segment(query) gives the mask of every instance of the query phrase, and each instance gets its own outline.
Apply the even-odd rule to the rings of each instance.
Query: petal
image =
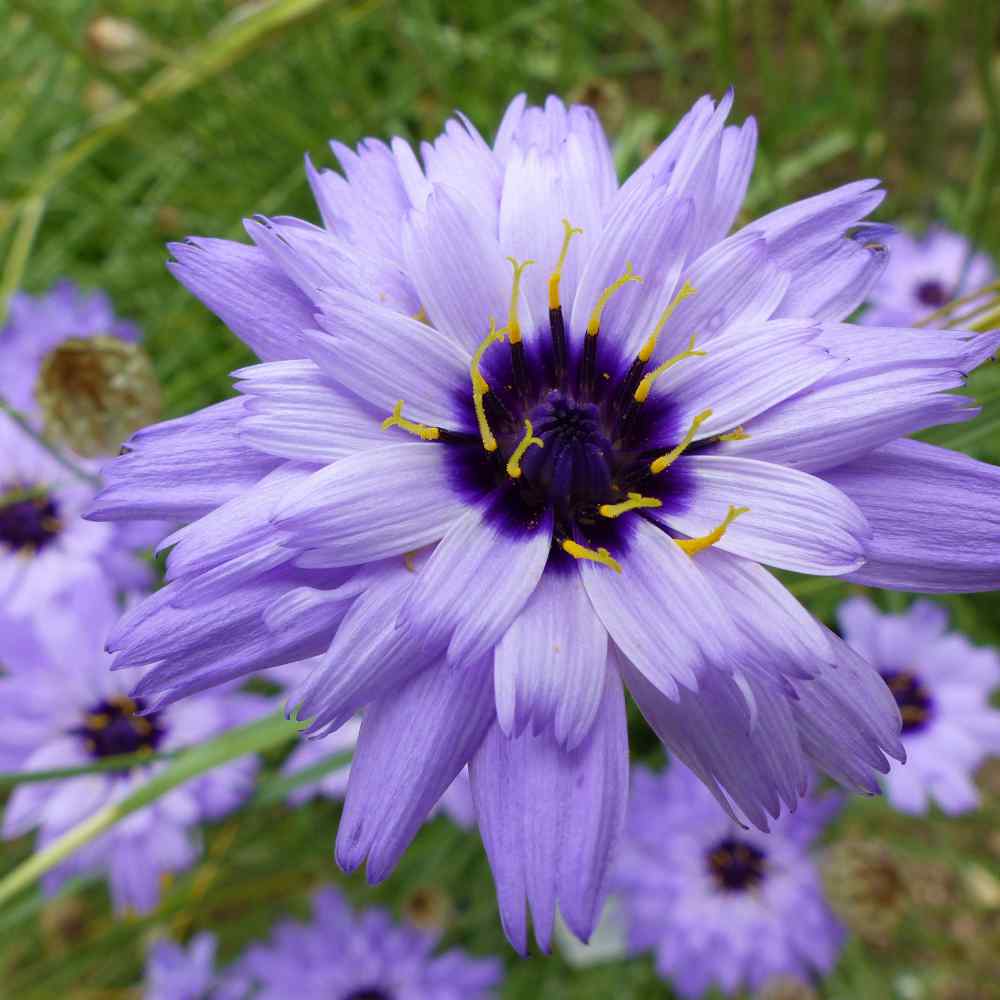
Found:
[[[322,296],[322,313],[315,318],[324,332],[311,331],[303,335],[303,348],[327,376],[367,401],[388,417],[399,398],[404,400],[404,415],[419,422],[468,431],[470,407],[459,405],[459,399],[471,394],[470,356],[450,339],[422,323],[371,303],[355,294],[331,292]]]
[[[723,129],[716,185],[709,216],[705,222],[705,245],[709,246],[724,238],[732,226],[742,205],[753,169],[757,142],[757,126],[754,117],[748,117],[742,126],[731,126]]]
[[[508,312],[511,284],[511,267],[504,259],[496,238],[476,210],[458,192],[436,185],[422,213],[413,212],[402,234],[407,271],[417,289],[422,304],[434,326],[451,337],[471,353],[487,335],[491,317],[502,327]],[[530,318],[525,310],[521,326],[527,330],[533,329]]]
[[[469,663],[459,670],[443,664],[422,672],[395,691],[375,701],[365,715],[352,765],[345,805],[337,836],[336,853],[337,863],[346,871],[354,870],[367,857],[367,878],[373,884],[387,876],[432,808],[478,748],[494,715],[490,672],[486,663]]]
[[[312,307],[309,300],[259,248],[226,240],[203,238],[190,238],[183,243],[168,244],[174,259],[167,265],[172,274],[210,309],[264,361],[295,357],[298,352],[297,336],[299,331],[312,325]]]
[[[723,521],[731,505],[750,509],[731,523],[716,545],[740,556],[780,568],[820,575],[838,575],[858,569],[865,560],[865,541],[871,534],[862,512],[845,494],[818,477],[770,463],[718,455],[696,455],[677,459],[678,469],[690,480],[686,510],[660,516],[654,508],[650,516],[691,537],[705,536]]]
[[[866,544],[867,562],[850,579],[866,585],[920,592],[965,592],[994,590],[1000,587],[1000,469],[958,453],[917,441],[900,440],[825,474],[826,479],[856,502],[872,526],[873,538]]]
[[[634,539],[621,561],[621,574],[601,565],[581,560],[580,568],[590,601],[614,642],[645,677],[668,697],[677,698],[679,684],[696,690],[700,676],[709,663],[728,665],[738,654],[741,644],[731,619],[695,560],[687,556],[663,530],[640,518],[636,518]]]
[[[607,656],[607,634],[590,603],[576,568],[570,573],[545,572],[531,596],[495,649],[494,676],[498,719],[506,736],[519,735],[530,722],[535,734],[553,725],[556,741],[572,751],[587,734],[596,717],[602,697]]]
[[[249,448],[237,437],[238,422],[244,411],[244,399],[231,399],[186,416],[138,431],[125,445],[125,453],[101,469],[105,484],[87,513],[88,519],[101,521],[139,519],[178,521],[194,520],[242,493],[278,464],[279,460]]]
[[[348,566],[370,562],[389,556],[400,555],[439,540],[468,507],[451,486],[451,469],[443,446],[437,442],[391,445],[345,458],[309,476],[304,482],[288,492],[275,514],[275,525],[286,534],[288,544],[301,549],[322,547],[326,566]]]
[[[740,326],[713,340],[704,357],[687,358],[670,368],[654,384],[651,396],[668,399],[679,437],[698,414],[708,408],[713,414],[699,426],[695,440],[716,436],[732,429],[812,384],[841,365],[817,339],[818,327],[807,322],[782,320],[748,327]]]
[[[234,372],[236,387],[247,399],[238,429],[239,438],[252,448],[277,457],[326,465],[335,460],[387,441],[381,422],[386,413],[370,406],[360,399],[343,391],[322,373],[318,366],[310,360],[293,360],[255,366]]]
[[[624,824],[628,779],[627,730],[620,679],[613,671],[607,671],[599,714],[585,741],[572,752],[561,747],[550,732],[510,738],[494,723],[469,767],[480,830],[494,876],[503,926],[510,942],[523,955],[527,950],[525,897],[531,910],[537,943],[544,952],[549,946],[557,903],[572,932],[585,941],[592,933],[602,905],[608,871]]]
[[[470,509],[449,531],[417,575],[398,619],[401,626],[410,628],[427,650],[447,648],[447,662],[460,665],[476,660],[493,648],[524,606],[539,581],[548,558],[552,536],[552,514],[548,512],[535,524],[511,530],[500,499],[496,499],[484,510]]]
[[[759,829],[768,830],[768,815],[778,817],[782,801],[791,811],[808,785],[808,770],[796,733],[789,699],[770,685],[746,675],[738,685],[735,677],[713,669],[705,671],[698,692],[682,690],[677,700],[668,699],[626,661],[620,665],[627,685],[645,718],[668,749],[690,768],[705,784],[732,818],[739,820],[733,806]],[[750,707],[741,684],[750,689],[754,709]]]

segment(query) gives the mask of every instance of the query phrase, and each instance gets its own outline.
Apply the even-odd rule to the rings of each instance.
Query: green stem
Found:
[[[23,275],[32,246],[45,209],[45,195],[35,195],[27,199],[21,210],[21,223],[15,235],[4,267],[2,279],[0,283],[0,330],[4,326],[7,317],[10,301],[21,285]]]
[[[65,468],[78,478],[98,487],[102,485],[101,479],[75,462],[37,431],[23,415],[0,396],[0,412],[5,414],[28,436],[37,444],[46,451]]]
[[[264,750],[287,742],[294,738],[301,725],[285,718],[282,712],[229,730],[209,742],[179,752],[172,762],[125,798],[102,808],[39,852],[28,858],[0,881],[0,904],[4,904],[82,847],[110,829],[119,821],[154,802],[178,786],[199,775],[247,754]]]

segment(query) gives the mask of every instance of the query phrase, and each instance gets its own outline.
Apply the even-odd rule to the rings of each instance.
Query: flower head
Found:
[[[329,887],[316,893],[313,903],[313,920],[309,925],[288,921],[277,925],[268,944],[252,945],[225,978],[235,995],[270,1000],[293,996],[308,1000],[486,1000],[501,980],[502,966],[497,959],[474,959],[456,949],[435,957],[436,934],[394,923],[388,912],[373,908],[356,916],[336,889]]]
[[[80,515],[94,499],[97,487],[64,465],[0,412],[0,612],[18,617],[45,613],[52,601],[88,580],[103,586],[104,579],[118,589],[133,590],[148,584],[149,569],[135,557],[135,550],[151,541],[150,529],[162,533],[162,527],[139,523],[115,526],[84,521]]]
[[[974,293],[996,277],[995,266],[985,254],[978,252],[965,237],[941,227],[932,227],[921,239],[901,231],[887,236],[885,242],[890,251],[888,265],[869,295],[870,304],[859,320],[862,324],[880,326],[910,326],[922,321],[954,299]],[[972,300],[958,315],[974,311],[977,305],[984,305],[989,299]]]
[[[844,935],[823,897],[820,875],[808,849],[839,804],[836,798],[805,799],[794,814],[782,818],[768,835],[734,825],[691,771],[677,763],[660,776],[641,769],[634,770],[627,831],[613,885],[627,923],[630,948],[634,951],[654,950],[658,970],[684,998],[701,996],[713,983],[729,995],[742,989],[755,990],[781,976],[807,981],[833,967]]]
[[[133,436],[90,515],[104,520],[165,516],[191,522],[170,539],[169,584],[123,620],[111,638],[117,665],[151,666],[135,690],[156,705],[275,664],[321,656],[295,707],[315,735],[335,731],[366,705],[336,850],[340,865],[384,879],[434,804],[466,764],[509,939],[524,950],[529,909],[540,945],[547,947],[557,902],[569,928],[585,939],[593,928],[625,809],[628,762],[623,681],[658,734],[733,814],[761,827],[800,799],[814,763],[852,788],[874,793],[891,756],[902,757],[896,704],[873,669],[813,619],[762,565],[912,589],[988,589],[1000,580],[998,470],[902,436],[933,424],[969,418],[976,409],[953,389],[1000,345],[1000,335],[855,328],[840,321],[860,304],[885,264],[885,250],[861,221],[883,198],[874,180],[855,183],[773,212],[731,235],[754,161],[755,123],[726,127],[732,94],[699,100],[652,157],[619,187],[607,141],[592,111],[550,98],[542,109],[514,100],[491,147],[462,116],[417,158],[403,140],[333,146],[344,176],[306,166],[324,225],[270,218],[246,223],[254,246],[197,238],[173,247],[172,271],[258,353],[263,363],[237,372],[239,397]]]
[[[210,997],[217,998],[215,965],[216,940],[212,934],[206,932],[193,937],[186,949],[172,941],[165,939],[156,940],[150,948],[147,957],[143,1000],[206,1000]]]
[[[81,767],[122,755],[169,751],[207,739],[229,727],[249,721],[267,706],[261,699],[239,693],[209,693],[179,705],[153,712],[141,698],[131,698],[122,675],[111,672],[103,644],[119,611],[104,587],[92,585],[78,589],[72,600],[48,611],[43,627],[4,620],[0,632],[0,662],[7,673],[0,676],[0,766],[5,770],[31,771]],[[252,789],[258,762],[246,756],[187,783],[130,816],[76,853],[47,877],[44,889],[53,893],[67,878],[87,872],[106,873],[115,909],[146,911],[156,906],[162,874],[189,868],[199,853],[193,830],[199,821],[217,819],[237,807]],[[17,838],[37,827],[40,849],[107,804],[120,800],[147,781],[162,764],[150,763],[59,779],[22,783],[10,797],[3,818],[3,837]]]
[[[856,596],[841,604],[838,614],[844,638],[877,669],[897,702],[902,718],[902,740],[907,752],[906,766],[896,766],[884,779],[889,801],[904,812],[923,813],[933,798],[946,813],[957,813],[976,808],[979,796],[972,778],[976,769],[987,757],[1000,752],[1000,712],[990,706],[990,695],[1000,684],[1000,659],[994,649],[975,647],[961,634],[947,632],[948,615],[943,607],[924,600],[916,601],[905,614],[883,615],[868,599]]]

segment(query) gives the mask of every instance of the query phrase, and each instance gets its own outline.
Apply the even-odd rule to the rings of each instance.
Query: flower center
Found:
[[[22,555],[33,555],[47,547],[59,534],[62,529],[57,503],[42,487],[15,486],[0,492],[0,544]]]
[[[363,987],[353,991],[345,996],[342,1000],[392,1000],[391,994],[379,988],[371,987]]]
[[[931,279],[923,281],[917,286],[916,295],[921,304],[929,307],[938,308],[944,305],[948,299],[948,295],[944,286],[940,281]]]
[[[599,334],[607,303],[626,286],[643,281],[630,266],[599,295],[583,330],[568,330],[560,301],[561,272],[572,236],[580,232],[567,223],[560,257],[550,277],[548,330],[539,329],[528,343],[523,339],[519,316],[520,284],[524,269],[535,262],[510,260],[514,270],[509,314],[502,330],[491,317],[488,332],[470,361],[471,393],[461,398],[470,409],[468,422],[479,434],[465,433],[416,423],[403,416],[404,400],[399,400],[382,428],[399,428],[424,440],[448,445],[457,489],[470,494],[471,503],[488,494],[500,527],[513,533],[533,531],[551,511],[555,564],[567,565],[563,555],[594,561],[621,573],[618,557],[627,553],[635,524],[627,515],[649,516],[650,509],[665,508],[659,514],[682,511],[687,505],[688,478],[674,463],[684,452],[712,443],[698,429],[713,415],[710,409],[682,419],[666,393],[652,391],[660,378],[675,365],[706,356],[691,338],[685,350],[657,364],[653,360],[662,331],[675,308],[695,291],[686,281],[665,309],[634,359],[622,358],[614,342]],[[719,541],[734,518],[747,510],[731,506],[724,520],[706,536],[673,539],[690,556]],[[740,427],[714,440],[746,436]]]
[[[755,887],[763,881],[766,871],[766,854],[748,842],[734,837],[726,837],[715,845],[708,854],[707,860],[709,871],[718,888],[728,892],[744,891]]]
[[[916,675],[909,671],[884,671],[880,674],[888,686],[895,699],[902,718],[902,733],[918,732],[926,727],[931,718],[933,707],[933,700],[929,692]]]
[[[112,696],[98,702],[85,715],[83,725],[73,732],[83,737],[88,752],[95,758],[101,758],[143,752],[152,753],[157,749],[166,732],[159,714],[155,712],[140,716],[144,706],[142,699],[133,699],[126,696]]]

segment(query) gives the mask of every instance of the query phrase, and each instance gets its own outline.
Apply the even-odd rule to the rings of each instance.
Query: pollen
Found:
[[[567,258],[571,240],[574,235],[583,235],[583,230],[572,226],[568,219],[563,219],[564,234],[560,253],[555,267],[549,278],[549,310],[555,310],[561,308],[560,293],[560,283],[565,262]]]
[[[607,549],[602,547],[595,550],[582,546],[570,539],[564,539],[561,544],[562,549],[574,559],[592,561],[606,566],[620,574],[622,570],[620,563],[612,557]]]
[[[668,359],[652,371],[643,376],[634,394],[635,401],[639,403],[645,402],[655,381],[673,366],[686,359],[694,357],[705,357],[707,352],[695,350],[695,337],[692,336],[686,349],[680,353]],[[639,356],[641,360],[646,349],[645,346]],[[654,335],[658,337],[658,329]],[[650,346],[648,341],[646,346]]]
[[[691,444],[700,426],[713,415],[712,409],[707,409],[695,416],[689,428],[681,442],[670,451],[654,460],[650,465],[650,470],[654,475],[663,471],[673,463]]]
[[[662,506],[662,501],[655,498],[645,497],[635,492],[629,492],[626,500],[615,504],[603,504],[598,509],[600,514],[607,518],[615,518],[629,511],[644,508],[656,508]]]
[[[510,262],[513,268],[513,278],[509,311],[507,328],[509,340],[512,345],[520,343],[522,338],[518,315],[518,303],[520,292],[520,286],[524,270],[536,261],[529,259],[519,263],[514,257],[509,256],[505,258]]]
[[[507,474],[514,479],[520,478],[522,473],[520,461],[524,454],[531,446],[544,447],[544,442],[539,438],[533,436],[533,428],[530,420],[524,419],[525,432],[521,440],[508,460],[506,467]]]
[[[747,433],[741,425],[732,431],[718,436],[717,441],[737,441],[750,439],[751,435]]]
[[[639,360],[645,363],[651,358],[657,344],[661,332],[675,310],[684,300],[694,294],[696,289],[686,280],[681,288],[662,312],[653,331],[638,354]]]
[[[391,415],[383,420],[381,426],[384,431],[394,427],[398,427],[426,441],[434,441],[440,439],[440,428],[413,422],[402,416],[404,402],[401,398],[396,404]]]
[[[592,311],[587,324],[586,333],[588,337],[596,337],[600,328],[600,322],[605,308],[614,294],[624,286],[630,282],[642,283],[643,279],[633,272],[631,262],[627,262],[625,272],[603,291]]]
[[[749,508],[730,505],[727,513],[722,522],[706,535],[690,539],[681,539],[675,540],[677,545],[690,556],[693,556],[721,540],[729,526],[737,517],[748,512]]]
[[[486,416],[483,398],[490,391],[490,387],[481,373],[479,367],[483,356],[488,347],[495,343],[502,343],[504,339],[504,331],[496,329],[495,321],[491,316],[489,332],[480,344],[472,358],[470,368],[473,390],[473,402],[479,430],[484,449],[488,452],[494,452],[497,448],[497,442],[490,427]]]

